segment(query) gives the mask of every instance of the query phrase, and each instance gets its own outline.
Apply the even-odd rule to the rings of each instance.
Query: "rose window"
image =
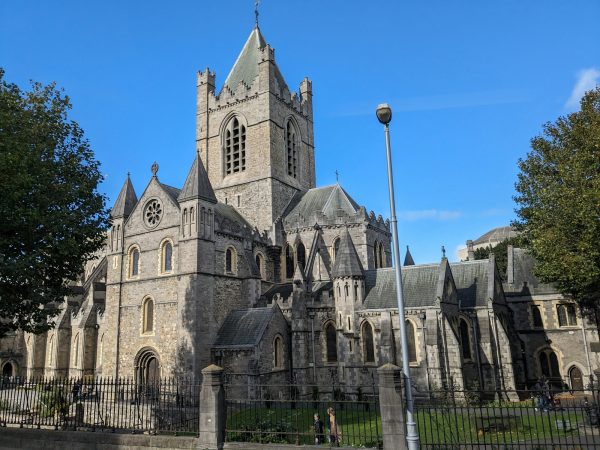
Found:
[[[158,200],[151,200],[147,205],[144,212],[144,217],[146,225],[150,227],[155,227],[160,221],[162,217],[163,209],[162,211],[162,206]]]

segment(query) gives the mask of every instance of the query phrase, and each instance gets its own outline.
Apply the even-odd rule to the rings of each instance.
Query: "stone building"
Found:
[[[213,362],[224,367],[231,378],[246,383],[295,383],[348,386],[371,384],[377,367],[387,362],[400,363],[399,321],[391,256],[390,223],[355,202],[340,184],[316,188],[313,131],[312,83],[305,77],[296,93],[290,90],[277,66],[274,52],[258,28],[254,28],[222,87],[217,91],[216,75],[208,69],[197,73],[197,153],[189,156],[190,169],[181,189],[161,183],[156,162],[140,197],[127,177],[111,212],[112,222],[105,249],[87,267],[61,308],[53,330],[40,336],[16,333],[0,341],[0,366],[4,376],[132,377],[143,382],[166,376],[201,376],[200,371]],[[519,388],[543,375],[568,378],[574,387],[599,366],[596,331],[584,324],[574,305],[532,277],[532,260],[523,250],[510,248],[508,273],[504,282],[493,259],[451,263],[444,257],[436,264],[416,265],[407,251],[403,273],[410,361],[418,394],[439,387],[502,389]]]

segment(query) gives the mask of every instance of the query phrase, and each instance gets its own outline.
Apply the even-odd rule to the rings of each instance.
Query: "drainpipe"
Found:
[[[430,377],[429,372],[429,364],[427,348],[426,340],[427,332],[427,327],[425,326],[426,322],[426,314],[424,311],[421,315],[421,332],[423,343],[423,348],[425,360],[425,371],[427,386],[428,391],[431,391]]]
[[[316,367],[315,346],[314,321],[314,316],[315,316],[314,312],[310,312],[309,316],[311,320],[311,340],[312,354],[313,376],[313,381],[316,385],[317,383],[316,372]]]
[[[480,390],[484,390],[485,386],[482,369],[480,350],[480,343],[478,323],[478,319],[477,312],[475,312],[474,320],[472,320],[472,326],[474,339],[476,360],[477,364],[480,381]]]

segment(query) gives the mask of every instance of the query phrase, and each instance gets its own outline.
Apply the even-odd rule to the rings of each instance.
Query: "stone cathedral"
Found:
[[[54,330],[38,336],[18,332],[0,341],[0,365],[3,376],[129,377],[144,381],[171,376],[200,376],[200,371],[213,362],[225,368],[229,379],[251,383],[370,384],[376,368],[389,361],[400,365],[402,356],[409,358],[417,392],[443,387],[505,389],[524,387],[543,375],[580,387],[599,365],[597,331],[581,317],[576,305],[533,277],[533,259],[521,249],[509,247],[508,272],[500,275],[494,259],[474,260],[471,241],[467,259],[453,264],[444,257],[432,264],[416,265],[407,250],[403,271],[409,355],[401,355],[389,222],[355,202],[340,184],[316,187],[313,130],[312,82],[306,77],[295,92],[290,89],[276,63],[275,52],[255,26],[222,86],[209,68],[197,74],[196,154],[177,154],[191,168],[181,188],[161,183],[158,164],[153,164],[147,185],[137,192],[128,177],[111,211],[112,223],[105,249],[87,267],[63,305]]]

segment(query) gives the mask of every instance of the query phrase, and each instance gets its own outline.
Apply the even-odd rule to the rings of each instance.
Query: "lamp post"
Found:
[[[402,354],[402,369],[404,377],[405,394],[407,407],[406,414],[406,426],[407,432],[406,439],[409,450],[419,450],[419,440],[414,419],[414,410],[408,353],[408,342],[406,332],[405,315],[402,282],[400,256],[395,205],[392,165],[390,142],[389,124],[392,118],[392,111],[389,104],[385,103],[377,106],[376,112],[377,118],[384,126],[385,134],[388,178],[392,232],[393,250],[399,320]]]

